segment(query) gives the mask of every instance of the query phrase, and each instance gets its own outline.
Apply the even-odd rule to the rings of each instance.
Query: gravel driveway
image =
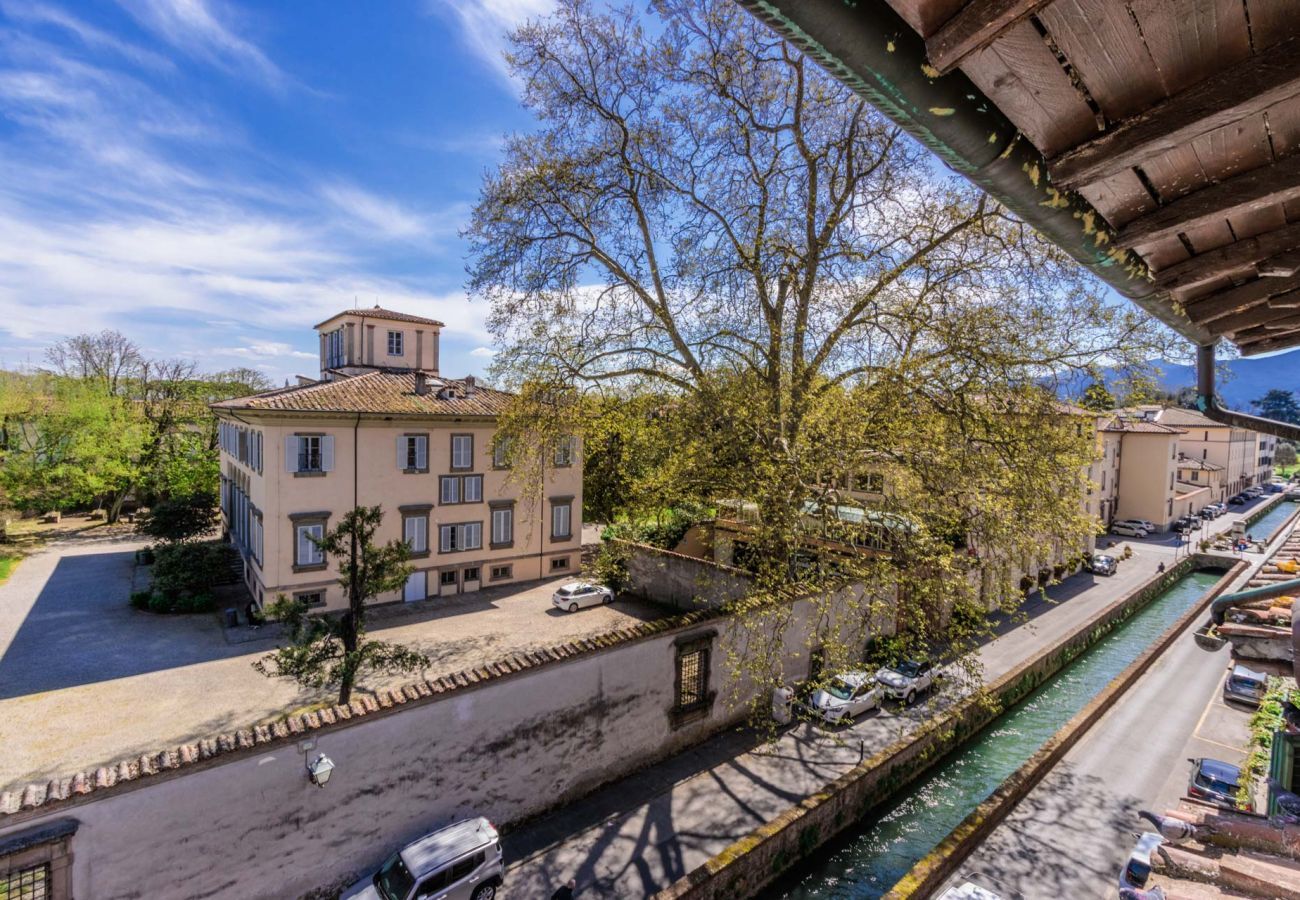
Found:
[[[78,539],[55,542],[22,562],[0,590],[0,760],[0,790],[73,772],[277,717],[290,710],[331,698],[332,692],[304,692],[290,682],[262,677],[251,663],[276,645],[274,637],[229,644],[215,615],[161,616],[134,610],[129,606],[134,551],[147,543],[133,539],[102,540]],[[431,656],[430,676],[445,674],[516,652],[608,631],[665,614],[660,608],[630,600],[568,614],[550,609],[549,598],[557,580],[510,588],[497,588],[445,601],[427,601],[412,609],[390,608],[377,611],[370,627],[375,636],[416,647]],[[390,687],[408,680],[409,676],[369,680],[362,688]]]

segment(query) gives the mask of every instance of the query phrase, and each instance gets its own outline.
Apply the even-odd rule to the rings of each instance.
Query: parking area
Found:
[[[302,691],[289,682],[258,675],[251,664],[277,644],[272,630],[230,643],[216,615],[159,616],[129,607],[134,551],[146,543],[128,536],[109,540],[58,540],[26,559],[0,588],[0,769],[0,789],[73,772],[273,718],[331,698],[332,692]],[[458,597],[375,609],[369,628],[377,637],[415,647],[430,656],[428,675],[446,674],[523,650],[595,635],[668,614],[657,606],[629,599],[572,613],[552,609],[549,599],[560,580],[500,587]],[[410,676],[363,680],[361,690],[391,687],[409,680]]]

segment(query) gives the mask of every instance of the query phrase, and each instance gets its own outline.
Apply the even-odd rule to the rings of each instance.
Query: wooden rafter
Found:
[[[1227,273],[1247,267],[1300,247],[1300,223],[1295,223],[1200,254],[1156,272],[1154,277],[1157,286],[1166,290],[1183,289],[1210,281]]]
[[[971,0],[925,41],[930,64],[942,74],[947,74],[958,66],[969,55],[986,47],[1019,21],[1049,4],[1053,0]]]
[[[1224,334],[1234,334],[1246,329],[1271,323],[1281,316],[1287,316],[1290,310],[1300,309],[1300,291],[1295,291],[1257,304],[1239,312],[1230,314],[1213,321],[1213,328],[1216,332]]]
[[[1151,156],[1180,147],[1201,135],[1259,113],[1281,101],[1300,93],[1300,35],[1274,44],[1242,62],[1217,73],[1123,121],[1105,133],[1059,155],[1049,162],[1050,179],[1057,188],[1077,189],[1139,164]]]
[[[1300,329],[1287,335],[1280,335],[1267,339],[1248,343],[1238,344],[1243,356],[1250,356],[1292,348],[1300,345]]]
[[[1242,214],[1265,208],[1300,197],[1300,155],[1294,155],[1273,164],[1249,171],[1196,191],[1132,221],[1120,228],[1114,240],[1117,246],[1128,248],[1158,240],[1234,214]]]
[[[1241,285],[1184,303],[1185,312],[1196,324],[1202,325],[1252,306],[1269,298],[1300,289],[1300,275],[1289,278],[1258,278]]]

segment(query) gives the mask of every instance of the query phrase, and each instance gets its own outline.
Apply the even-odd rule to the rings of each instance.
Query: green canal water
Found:
[[[1296,509],[1296,503],[1284,499],[1257,522],[1248,527],[1248,531],[1258,539],[1263,540],[1267,539],[1277,527],[1281,525]]]
[[[1197,572],[1184,577],[1011,710],[992,722],[981,734],[953,753],[916,784],[910,793],[878,817],[869,818],[807,859],[802,866],[766,894],[788,898],[878,898],[885,893],[1070,719],[1178,619],[1221,577],[1219,573]]]

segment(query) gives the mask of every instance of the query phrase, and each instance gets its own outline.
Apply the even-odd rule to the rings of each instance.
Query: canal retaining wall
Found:
[[[1198,606],[1196,613],[1228,586],[1245,564],[1230,557],[1197,553],[1151,579],[1105,609],[1098,617],[987,686],[982,693],[965,697],[907,737],[899,740],[740,840],[656,895],[657,900],[719,900],[752,896],[835,835],[849,827],[891,799],[926,770],[1010,708],[1179,579],[1198,568],[1228,570]],[[926,877],[925,884],[937,883],[939,863],[935,862],[936,875]]]

